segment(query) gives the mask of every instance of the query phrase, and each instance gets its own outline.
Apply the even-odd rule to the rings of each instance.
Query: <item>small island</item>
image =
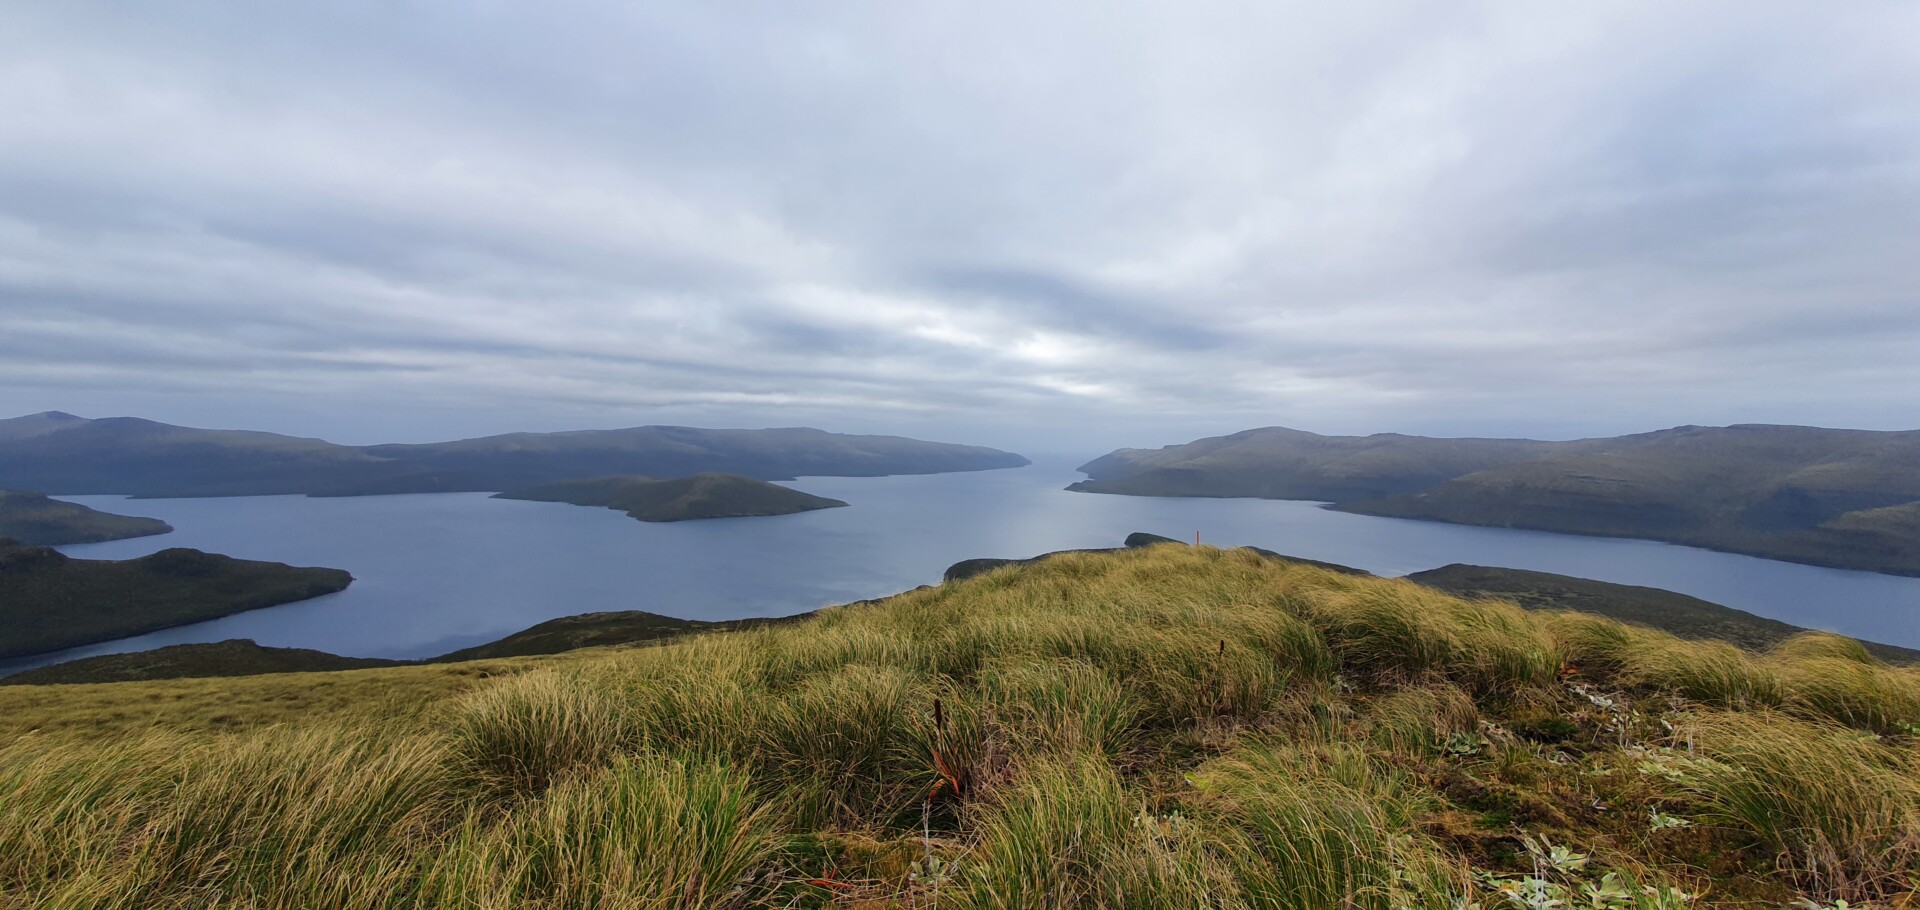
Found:
[[[72,559],[51,548],[26,546],[0,539],[0,658],[23,656],[110,640],[338,592],[348,586],[353,576],[339,569],[294,567],[280,563],[244,560],[185,548],[167,549],[141,558],[117,561]]]
[[[42,494],[0,490],[0,537],[31,546],[55,546],[116,540],[169,533],[173,527],[157,519],[121,515],[99,511],[79,504],[52,499]]]
[[[641,476],[615,476],[551,483],[496,494],[494,498],[561,503],[618,509],[641,521],[657,522],[784,515],[849,505],[843,501],[816,496],[773,483],[726,473],[704,473],[680,478],[660,479]]]

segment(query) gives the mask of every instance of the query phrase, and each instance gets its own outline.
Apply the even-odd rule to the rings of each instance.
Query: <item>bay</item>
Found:
[[[726,619],[790,614],[936,583],[948,564],[974,556],[1025,557],[1057,549],[1116,546],[1133,530],[1226,546],[1251,545],[1395,576],[1457,562],[1529,569],[1674,590],[1786,622],[1920,648],[1920,579],[1811,567],[1652,542],[1458,526],[1337,513],[1312,503],[1241,499],[1163,499],[1065,492],[1064,485],[1080,478],[1065,459],[1039,459],[1027,468],[970,473],[869,478],[801,478],[790,486],[850,502],[850,507],[785,516],[653,524],[604,509],[492,499],[483,494],[434,494],[322,499],[289,496],[135,501],[113,496],[61,497],[102,510],[162,518],[176,527],[174,534],[61,548],[76,558],[123,559],[170,547],[189,547],[241,557],[347,569],[357,580],[343,593],[57,653],[0,662],[0,674],[82,656],[236,638],[357,656],[417,659],[491,641],[550,618],[588,612],[637,609],[690,619]]]

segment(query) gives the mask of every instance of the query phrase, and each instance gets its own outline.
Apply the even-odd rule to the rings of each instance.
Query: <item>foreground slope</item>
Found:
[[[1241,496],[1328,501],[1337,509],[1371,515],[1589,535],[1640,537],[1825,566],[1910,575],[1920,574],[1920,491],[1920,432],[1885,432],[1739,424],[1731,427],[1683,427],[1622,437],[1555,442],[1524,440],[1440,439],[1383,434],[1366,437],[1327,437],[1274,427],[1155,450],[1121,450],[1081,467],[1090,477],[1070,490],[1158,496]]]
[[[169,533],[174,529],[165,522],[150,518],[121,515],[99,511],[82,505],[52,499],[40,494],[0,490],[0,538],[31,546],[54,546],[115,540]]]
[[[1780,906],[1797,898],[1904,901],[1920,868],[1920,783],[1910,731],[1920,716],[1920,675],[1879,664],[1846,639],[1803,635],[1760,657],[1588,617],[1461,600],[1406,582],[1346,575],[1239,551],[1161,546],[1109,553],[1068,554],[775,627],[699,635],[648,648],[498,664],[456,679],[461,664],[326,674],[345,688],[316,719],[261,727],[310,676],[0,689],[0,726],[31,713],[39,730],[0,747],[0,905],[95,907],[1350,907],[1355,908]],[[114,698],[169,707],[117,730],[97,713]],[[234,732],[212,737],[202,704],[217,702]],[[62,723],[62,698],[88,722]]]
[[[297,494],[336,495],[504,490],[562,480],[625,474],[674,477],[708,471],[729,472],[762,479],[788,479],[802,475],[863,476],[982,470],[1027,465],[1021,456],[984,447],[938,443],[893,436],[835,434],[811,428],[728,429],[652,426],[612,430],[513,434],[433,444],[353,446],[263,432],[187,428],[134,418],[85,419],[57,411],[0,421],[0,487],[35,489],[56,494],[113,493],[153,497]]]
[[[668,479],[631,476],[604,477],[552,483],[498,493],[494,498],[564,503],[617,509],[641,521],[664,522],[718,518],[775,516],[846,506],[844,501],[817,496],[776,484],[732,474],[706,473]]]

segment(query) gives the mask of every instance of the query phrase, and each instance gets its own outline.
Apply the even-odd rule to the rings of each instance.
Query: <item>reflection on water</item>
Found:
[[[1145,531],[1221,545],[1248,545],[1398,575],[1456,562],[1524,568],[1671,589],[1781,620],[1907,646],[1920,646],[1920,580],[1808,567],[1656,543],[1465,527],[1335,513],[1308,503],[1236,499],[1158,499],[1064,492],[1061,488],[1079,477],[1067,463],[1043,461],[1027,468],[962,474],[873,478],[805,478],[791,485],[853,506],[788,516],[650,524],[604,509],[490,499],[483,494],[437,494],[328,499],[268,497],[131,501],[112,496],[65,497],[100,509],[163,518],[178,529],[171,535],[62,548],[76,558],[127,558],[179,545],[246,558],[346,568],[357,580],[340,594],[60,653],[58,659],[231,638],[359,656],[416,658],[485,643],[550,618],[592,611],[638,609],[687,618],[716,619],[788,614],[936,582],[950,563],[978,556],[1022,557],[1063,548],[1115,546],[1130,531]],[[50,655],[0,664],[0,674],[54,661]]]

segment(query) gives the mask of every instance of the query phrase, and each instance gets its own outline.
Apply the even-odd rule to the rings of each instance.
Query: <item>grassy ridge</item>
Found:
[[[17,695],[41,698],[42,730],[0,748],[0,907],[1114,907],[1353,908],[1778,906],[1801,895],[1824,901],[1902,899],[1920,868],[1920,777],[1909,726],[1920,719],[1920,673],[1882,665],[1845,638],[1802,635],[1761,656],[1578,614],[1544,613],[1229,551],[1166,546],[1112,553],[1070,554],[779,626],[690,636],[656,647],[499,664],[503,678],[451,680],[464,664],[337,673],[368,698],[297,722],[218,735],[157,728],[88,733],[56,723],[63,699],[129,698],[190,682],[230,697],[303,676],[0,691],[0,718]],[[434,682],[397,711],[390,694],[414,682]]]

